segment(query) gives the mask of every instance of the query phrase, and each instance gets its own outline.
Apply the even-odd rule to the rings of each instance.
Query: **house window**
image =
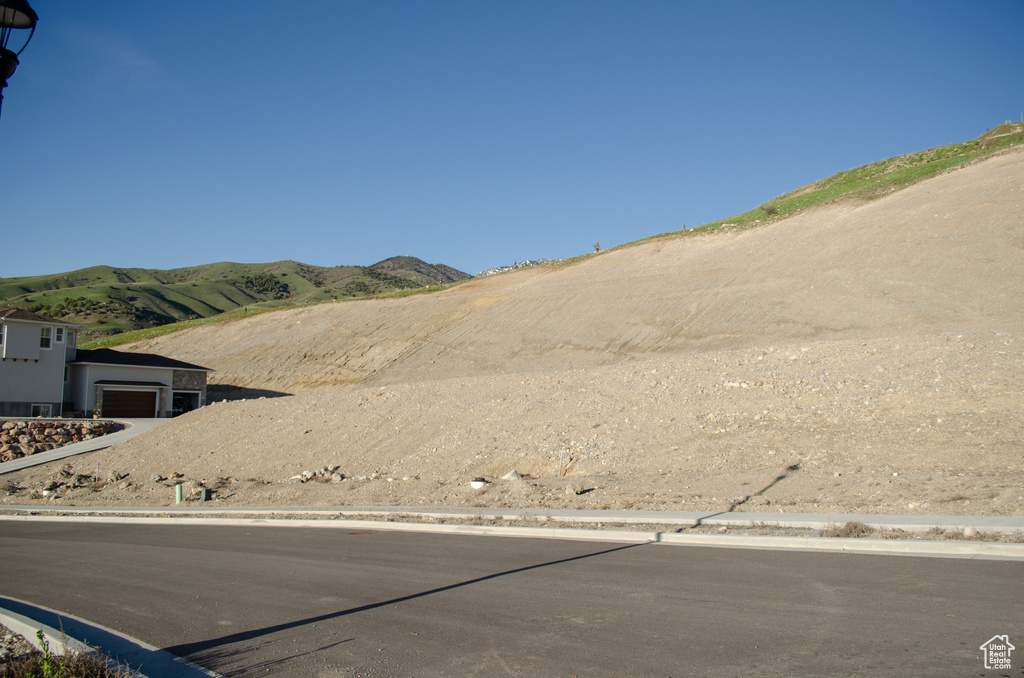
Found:
[[[56,327],[55,330],[55,342],[59,344],[64,342],[64,333],[65,331],[63,327]]]
[[[51,416],[52,408],[51,404],[33,404],[31,407],[31,417],[44,417],[48,418]]]
[[[0,346],[3,346],[4,341],[4,337],[6,326],[2,324],[0,324]]]
[[[41,329],[40,348],[47,349],[51,349],[51,339],[52,327],[42,327]]]
[[[74,330],[68,330],[68,345],[72,348],[76,348],[76,343],[77,335]]]

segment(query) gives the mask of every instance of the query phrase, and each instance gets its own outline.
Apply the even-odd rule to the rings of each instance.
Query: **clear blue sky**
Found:
[[[223,261],[254,263],[291,259],[317,265],[368,264],[403,253],[473,273],[527,258],[562,258],[590,251],[595,240],[606,247],[736,214],[811,181],[869,162],[972,138],[1024,112],[1024,2],[689,2],[682,0],[467,0],[222,0],[189,4],[127,0],[29,0],[42,18],[6,91],[0,120],[2,277],[57,273],[95,265],[171,268]]]

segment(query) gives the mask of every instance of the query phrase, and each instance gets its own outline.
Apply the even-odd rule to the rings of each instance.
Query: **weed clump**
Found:
[[[821,531],[821,536],[825,537],[844,538],[861,538],[869,536],[874,532],[873,528],[859,521],[850,521],[840,526],[830,526]]]
[[[54,654],[40,630],[37,635],[42,651],[34,650],[24,654],[8,656],[4,661],[0,662],[0,678],[133,678],[138,675],[130,669],[116,665],[107,655],[95,651],[89,652],[76,652],[68,648],[61,654]]]

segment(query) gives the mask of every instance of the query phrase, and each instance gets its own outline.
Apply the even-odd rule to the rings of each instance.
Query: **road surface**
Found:
[[[345,529],[118,525],[0,522],[0,593],[70,612],[150,642],[228,676],[310,676],[322,678],[368,676],[888,676],[933,675],[966,676],[1024,675],[1021,649],[1010,672],[985,671],[979,646],[998,633],[1024,649],[1024,565],[1020,562],[832,554],[445,535]]]

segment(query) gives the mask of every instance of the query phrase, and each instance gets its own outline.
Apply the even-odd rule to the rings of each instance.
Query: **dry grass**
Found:
[[[61,654],[51,653],[49,646],[40,632],[38,636],[43,646],[43,651],[33,649],[28,653],[12,655],[0,662],[0,678],[134,678],[139,675],[130,669],[116,664],[109,656],[96,650],[88,652],[77,652],[67,649]]]
[[[882,529],[874,528],[858,521],[850,521],[840,526],[832,525],[819,532],[821,537],[844,538],[907,539],[1012,543],[1024,543],[1024,532],[1017,530],[1012,533],[984,532],[969,527],[964,529],[945,529],[938,527],[934,527],[925,532],[913,533],[898,529]]]
[[[58,660],[63,668],[49,674],[45,673],[41,665],[42,655],[37,653],[29,656],[24,656],[11,660],[1,668],[0,678],[46,678],[50,676],[62,678],[132,678],[136,674],[125,668],[110,669],[105,661],[91,654],[61,656]]]
[[[821,537],[846,538],[863,538],[873,536],[876,531],[875,529],[859,521],[850,521],[840,526],[829,526],[821,531]]]

